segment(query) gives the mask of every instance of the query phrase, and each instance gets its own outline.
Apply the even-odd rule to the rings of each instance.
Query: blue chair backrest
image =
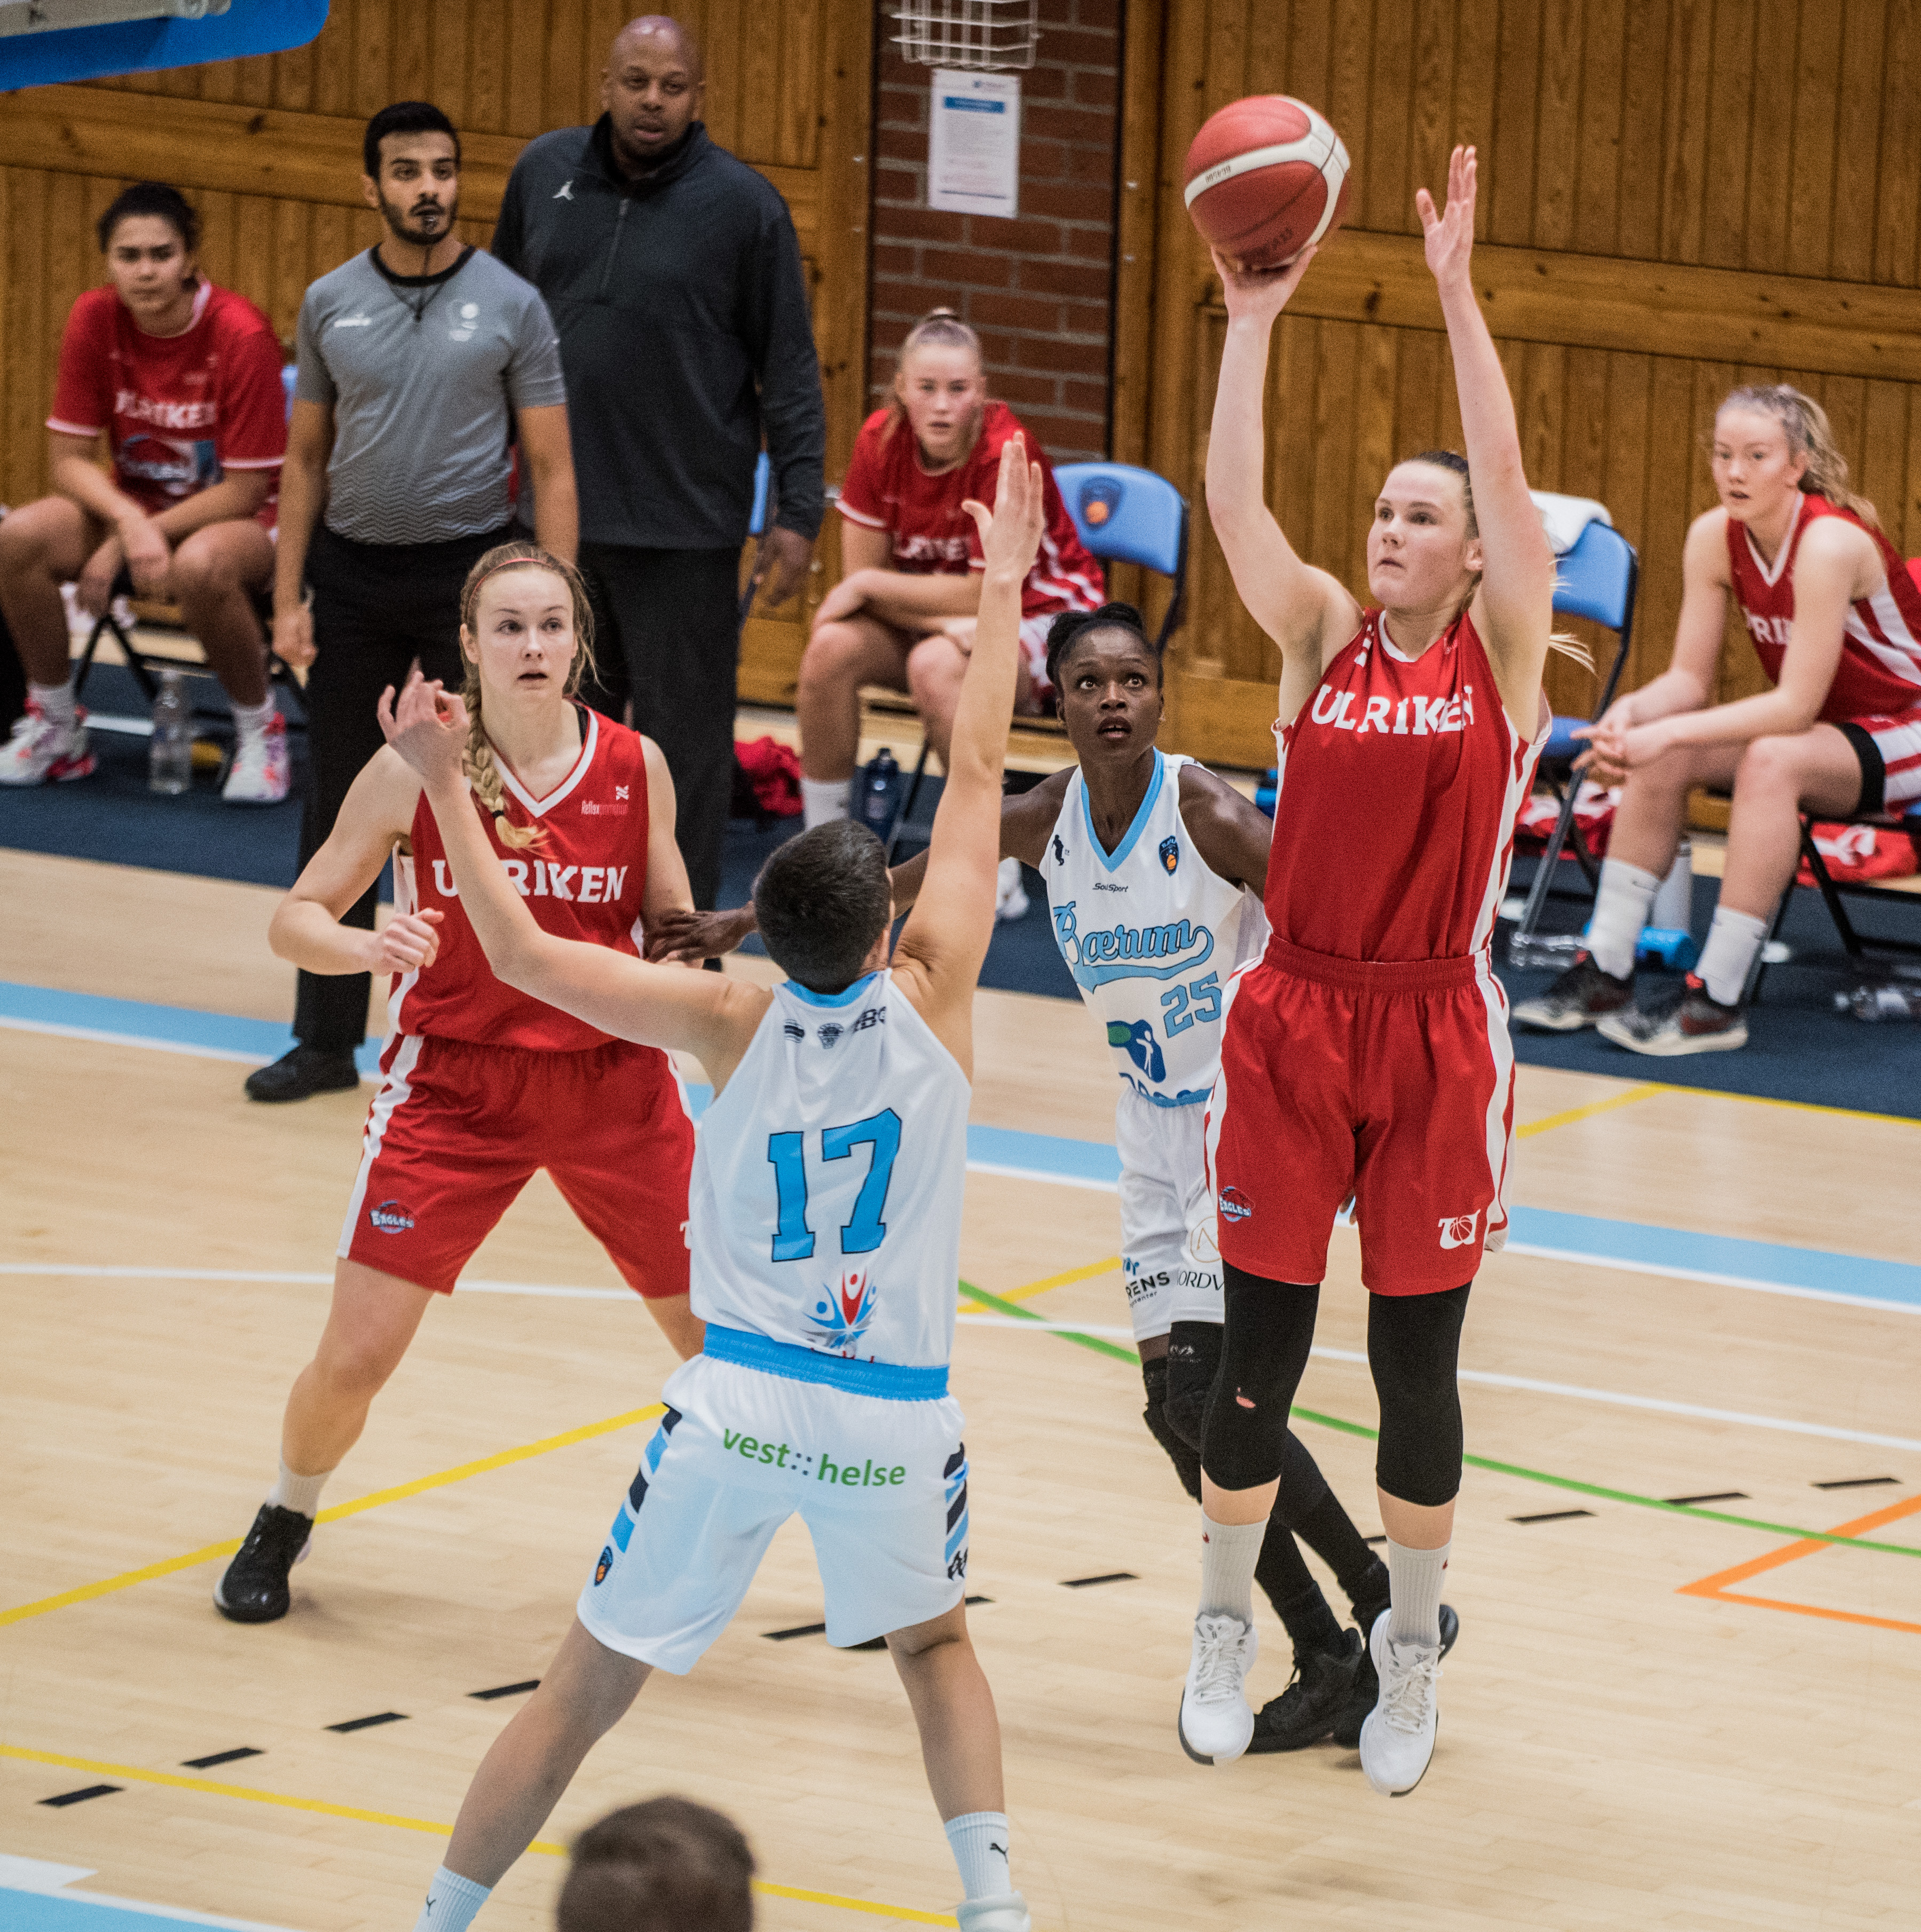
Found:
[[[754,493],[749,528],[749,536],[757,538],[762,535],[766,527],[770,480],[770,465],[767,453],[764,450],[758,455],[755,466]]]
[[[1635,556],[1631,548],[1615,529],[1598,522],[1589,523],[1571,549],[1555,560],[1557,585],[1552,604],[1556,613],[1589,619],[1619,632],[1626,624],[1630,614],[1635,576]]]
[[[1142,565],[1172,578],[1181,574],[1187,506],[1178,490],[1163,477],[1142,468],[1115,463],[1085,463],[1059,466],[1053,474],[1084,546],[1098,559]]]

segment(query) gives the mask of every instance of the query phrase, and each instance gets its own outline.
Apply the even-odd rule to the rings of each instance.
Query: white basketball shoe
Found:
[[[1256,1658],[1259,1639],[1252,1624],[1232,1616],[1200,1614],[1195,1619],[1191,1658],[1179,1712],[1178,1733],[1184,1750],[1196,1762],[1221,1766],[1232,1762],[1245,1753],[1253,1733],[1254,1714],[1244,1695],[1244,1679]]]
[[[258,732],[239,734],[231,767],[221,794],[225,802],[242,804],[279,803],[287,796],[290,784],[290,760],[284,718],[276,712]]]
[[[1032,1922],[1023,1896],[1017,1892],[1000,1896],[964,1901],[955,1906],[955,1916],[961,1932],[1031,1932]]]
[[[29,698],[26,712],[14,724],[11,735],[0,750],[0,785],[23,787],[80,779],[92,774],[97,760],[89,749],[85,710],[78,710],[71,724],[59,724],[50,718],[36,701]]]
[[[1407,1794],[1419,1784],[1431,1760],[1438,1730],[1436,1686],[1442,1653],[1441,1646],[1394,1642],[1387,1635],[1391,1610],[1379,1615],[1370,1634],[1370,1652],[1379,1682],[1379,1701],[1362,1725],[1358,1746],[1363,1771],[1373,1790],[1389,1796]]]

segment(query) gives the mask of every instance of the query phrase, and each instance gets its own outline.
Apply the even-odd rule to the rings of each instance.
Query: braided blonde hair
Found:
[[[1772,417],[1782,426],[1791,452],[1806,457],[1808,464],[1797,486],[1803,494],[1817,494],[1848,510],[1870,527],[1880,528],[1874,504],[1848,488],[1849,467],[1836,444],[1829,418],[1820,403],[1788,384],[1743,386],[1732,391],[1718,406],[1716,417],[1731,408],[1749,409]]]
[[[572,600],[575,650],[563,693],[571,698],[593,666],[592,608],[584,580],[576,569],[531,542],[515,542],[497,546],[485,554],[470,569],[462,587],[460,605],[464,674],[462,695],[471,722],[464,760],[465,773],[484,807],[494,818],[497,833],[503,845],[524,850],[543,836],[542,827],[517,827],[506,817],[502,776],[482,721],[482,689],[476,657],[467,656],[464,646],[473,635],[479,593],[487,580],[510,568],[539,568],[552,572],[566,585]]]

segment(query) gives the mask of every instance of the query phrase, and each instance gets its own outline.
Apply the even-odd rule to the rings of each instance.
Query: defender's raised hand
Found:
[[[1474,232],[1477,171],[1476,152],[1472,146],[1454,148],[1449,164],[1445,209],[1437,214],[1432,196],[1424,187],[1416,190],[1416,208],[1424,226],[1426,262],[1438,283],[1466,280],[1469,274]]]
[[[1028,461],[1024,436],[1017,433],[1010,437],[1001,451],[995,506],[992,512],[978,501],[967,499],[962,507],[973,517],[980,532],[985,568],[989,575],[1006,572],[1024,579],[1034,559],[1045,526],[1043,483],[1040,465]]]

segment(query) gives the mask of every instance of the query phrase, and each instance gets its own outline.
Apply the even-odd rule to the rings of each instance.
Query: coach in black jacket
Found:
[[[783,603],[804,581],[824,511],[824,411],[797,242],[786,206],[771,183],[710,140],[698,116],[704,86],[700,52],[692,36],[670,18],[635,20],[615,38],[604,75],[599,122],[546,134],[529,143],[512,172],[498,220],[492,252],[542,292],[560,335],[580,504],[580,560],[596,594],[603,680],[614,709],[626,686],[635,724],[662,745],[677,790],[679,838],[697,906],[714,906],[731,783],[738,635],[737,566],[751,513],[754,470],[765,434],[779,507],[762,559],[769,602]]]

